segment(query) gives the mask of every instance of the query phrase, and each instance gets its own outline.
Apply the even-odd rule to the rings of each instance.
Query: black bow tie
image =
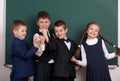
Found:
[[[58,37],[58,40],[69,42],[71,41],[68,39],[59,39]]]
[[[67,39],[63,41],[70,42],[70,41],[71,40]]]
[[[70,40],[68,39],[62,39],[63,41],[70,42]]]

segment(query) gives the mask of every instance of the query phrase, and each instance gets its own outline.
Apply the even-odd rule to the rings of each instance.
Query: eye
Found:
[[[55,31],[56,34],[58,31]]]
[[[59,31],[62,32],[62,30]]]
[[[38,23],[44,23],[42,21]]]
[[[99,32],[99,30],[95,30],[95,32]]]
[[[90,28],[90,30],[93,30],[93,28]]]
[[[47,23],[48,23],[48,21],[44,22]]]

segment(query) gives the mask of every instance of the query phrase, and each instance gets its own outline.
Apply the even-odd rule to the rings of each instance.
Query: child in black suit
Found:
[[[54,66],[53,75],[53,81],[74,81],[74,79],[76,76],[75,68],[75,64],[71,61],[71,57],[74,56],[75,50],[76,52],[77,47],[76,43],[71,39],[68,38],[66,34],[67,34],[68,30],[68,29],[64,21],[60,20],[59,20],[55,22],[54,26],[54,30],[56,38],[55,37],[56,47],[57,47],[56,50],[56,54]]]
[[[39,28],[39,30],[34,36],[34,37],[41,36],[45,38],[45,43],[42,44],[39,48],[39,52],[36,53],[34,57],[35,65],[35,72],[34,81],[51,81],[52,79],[52,71],[54,60],[54,49],[51,48],[54,48],[54,42],[51,40],[53,39],[51,34],[50,34],[48,29],[50,25],[50,16],[48,12],[44,11],[40,11],[37,15],[37,24]]]

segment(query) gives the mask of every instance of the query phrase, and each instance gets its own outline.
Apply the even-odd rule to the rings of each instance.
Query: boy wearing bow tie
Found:
[[[56,53],[56,57],[54,61],[55,63],[54,62],[53,77],[53,81],[74,81],[75,75],[76,77],[75,68],[75,64],[71,61],[71,57],[74,56],[75,50],[76,52],[77,47],[76,43],[72,40],[68,38],[66,34],[67,34],[68,30],[68,29],[64,21],[60,20],[59,20],[55,22],[54,27],[54,32],[56,37],[55,40],[57,48]]]

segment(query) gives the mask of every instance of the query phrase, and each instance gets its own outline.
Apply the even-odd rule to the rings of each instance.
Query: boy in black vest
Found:
[[[48,29],[50,25],[50,17],[48,13],[49,12],[44,11],[42,11],[38,13],[37,16],[37,24],[39,28],[39,32],[34,35],[34,37],[39,36],[43,36],[45,39],[45,43],[42,44],[39,48],[39,50],[34,57],[35,65],[35,72],[34,81],[51,81],[52,77],[52,71],[54,60],[54,48],[53,50],[54,46],[54,42],[51,40],[53,39],[51,35],[50,34]]]

